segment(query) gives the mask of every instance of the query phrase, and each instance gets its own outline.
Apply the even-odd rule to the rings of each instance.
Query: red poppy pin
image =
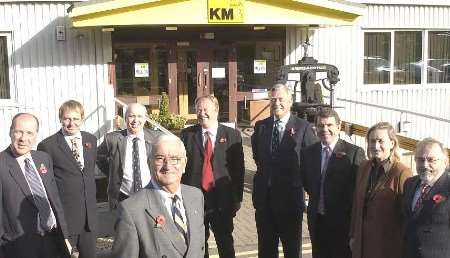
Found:
[[[226,138],[220,138],[219,141],[219,143],[225,143],[226,142]]]
[[[434,202],[434,203],[438,204],[446,200],[446,197],[439,194],[434,194],[436,195],[433,195],[432,199]]]
[[[88,142],[87,143],[86,141],[85,146],[87,149],[91,149],[92,147],[92,143]]]
[[[289,131],[291,137],[295,135],[296,132],[294,128],[290,128]]]
[[[155,219],[155,227],[159,228],[163,226],[164,226],[164,225],[166,221],[164,216],[162,215],[158,215]]]
[[[41,163],[39,168],[39,172],[42,174],[46,174],[48,171],[48,170],[44,164],[42,163]]]
[[[345,152],[337,152],[336,155],[337,158],[342,158],[347,155],[346,154]]]

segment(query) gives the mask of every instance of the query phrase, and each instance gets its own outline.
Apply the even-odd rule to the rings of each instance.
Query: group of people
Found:
[[[219,104],[215,96],[198,97],[195,103],[198,123],[182,130],[180,137],[144,128],[148,113],[143,105],[135,103],[129,105],[125,115],[126,129],[107,133],[97,149],[97,137],[80,130],[85,117],[82,104],[72,99],[62,104],[59,111],[61,129],[37,145],[37,151],[32,150],[36,143],[39,126],[38,117],[28,113],[20,113],[13,117],[10,129],[11,144],[0,155],[0,258],[69,258],[76,248],[80,258],[96,258],[97,226],[95,172],[96,166],[108,177],[108,198],[110,210],[116,217],[112,258],[143,258],[166,257],[207,258],[209,231],[213,232],[220,258],[234,258],[233,220],[241,206],[245,171],[242,138],[238,130],[222,125],[218,122]],[[388,123],[382,122],[371,127],[367,134],[367,158],[363,149],[340,138],[341,121],[335,110],[326,107],[319,111],[314,125],[290,113],[293,100],[288,87],[282,84],[276,84],[271,88],[270,104],[272,116],[257,122],[251,140],[252,152],[257,168],[253,181],[252,195],[258,238],[258,257],[275,258],[279,256],[278,247],[280,240],[285,258],[301,257],[303,211],[307,211],[308,225],[314,258],[450,258],[450,177],[448,153],[443,144],[431,137],[418,142],[415,154],[417,177],[400,161],[399,144],[394,128]],[[304,191],[308,196],[307,208],[304,199]]]

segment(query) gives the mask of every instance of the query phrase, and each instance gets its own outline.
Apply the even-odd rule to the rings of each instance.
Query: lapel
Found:
[[[367,190],[371,167],[371,161],[369,160],[367,161],[365,161],[361,167],[362,167],[359,171],[363,172],[362,174],[361,172],[361,177],[360,182],[356,182],[356,184],[360,184],[361,186],[361,193],[354,193],[357,194],[361,194],[362,196],[361,201],[362,199],[364,203],[365,201],[368,199],[367,194]],[[365,205],[363,202],[362,206],[363,205]]]
[[[64,137],[64,136],[61,130],[57,133],[57,139],[56,139],[58,147],[59,147],[62,153],[68,157],[68,158],[79,171],[79,167],[74,157],[73,156],[71,149],[68,144]],[[82,156],[85,156],[85,152],[84,155]],[[83,136],[82,139],[83,141]],[[84,146],[84,143],[83,144]],[[34,160],[34,157],[33,158]]]
[[[191,236],[191,230],[192,228],[196,228],[199,223],[200,223],[199,219],[203,220],[203,218],[199,218],[199,212],[197,208],[197,204],[192,202],[193,201],[189,201],[189,196],[182,185],[181,192],[182,190],[183,200],[183,204],[185,208],[187,221],[188,229],[188,243],[190,243],[193,236]]]
[[[225,133],[224,126],[219,124],[217,131],[216,139],[215,141],[213,155],[213,159],[215,153],[219,153],[224,151],[224,146],[226,146],[225,142],[220,142],[224,140],[227,141]]]
[[[263,153],[271,153],[271,146],[272,132],[274,124],[274,122],[273,117],[268,118],[263,125],[264,126],[263,131],[263,139],[264,143],[263,145],[265,149]],[[281,142],[280,144],[280,148],[282,146]]]
[[[8,155],[6,161],[9,168],[9,172],[11,176],[15,181],[16,182],[26,198],[29,201],[34,205],[34,202],[31,191],[21,169],[12,152],[10,146],[7,150]]]
[[[40,168],[43,166],[47,168],[48,168],[49,164],[45,164],[45,162],[39,158],[34,151],[31,151],[31,155],[35,165],[38,171],[37,171],[41,179],[44,186],[45,190],[47,194],[47,198],[49,199],[50,203],[52,203],[52,197],[49,190],[47,190],[51,188],[52,178],[53,177],[48,176],[48,173],[42,173],[40,172]]]
[[[311,165],[311,173],[313,178],[312,182],[314,182],[315,186],[313,192],[314,190],[317,194],[318,197],[319,195],[321,179],[321,169],[322,149],[321,144],[322,143],[319,142],[315,143],[312,151],[313,155],[310,156],[310,158],[313,159],[309,164]]]
[[[156,221],[157,217],[162,215],[165,219],[165,223],[160,229],[168,235],[167,237],[175,248],[183,257],[187,250],[186,244],[184,240],[181,236],[173,221],[172,217],[164,206],[157,190],[153,188],[152,184],[149,184],[149,188],[145,189],[148,201],[145,210],[146,212],[153,221]]]
[[[86,142],[87,138],[83,131],[82,133],[81,131],[82,137],[82,142],[83,154],[84,164],[84,168],[89,167],[91,167],[91,163],[95,162],[92,159],[93,155],[91,154],[92,150],[92,145],[98,143]]]
[[[423,205],[413,214],[416,216],[418,216],[423,213],[430,212],[435,206],[436,205],[433,199],[434,195],[439,194],[444,196],[449,199],[448,173],[444,171],[444,174],[438,179],[425,197],[423,201]]]
[[[201,126],[197,124],[196,127],[194,135],[194,141],[198,147],[199,150],[203,158],[204,154],[203,137],[202,132],[202,128]]]
[[[345,153],[344,146],[344,145],[341,139],[338,139],[338,140],[331,154],[330,158],[328,162],[327,169],[327,176],[329,172],[330,173],[331,173],[336,170],[334,170],[334,169],[338,161],[336,154],[337,153]],[[345,157],[341,157],[341,159],[343,158]]]
[[[394,162],[391,167],[389,171],[384,171],[384,172],[380,177],[380,178],[375,186],[374,190],[373,191],[369,197],[368,195],[369,200],[373,199],[374,197],[377,193],[378,192],[384,189],[385,187],[386,182],[390,181],[390,178],[391,180],[393,174],[393,170],[395,170],[397,166],[397,164],[398,163]],[[369,168],[369,176],[371,172],[371,168]],[[369,165],[371,164],[370,162]],[[366,188],[367,190],[367,185]]]
[[[421,177],[417,176],[411,181],[410,185],[412,186],[408,189],[408,191],[404,193],[405,197],[404,199],[405,203],[406,206],[407,204],[407,211],[409,215],[414,215],[413,213],[412,204],[414,196],[416,192],[417,188],[420,183],[420,178]]]
[[[291,144],[289,144],[289,141],[292,140],[291,131],[291,130],[295,130],[295,121],[293,113],[292,115],[291,113],[288,121],[285,126],[282,138],[280,142],[279,150],[281,150],[285,148],[283,147],[291,148]],[[271,129],[273,128],[273,118],[272,120],[272,124]],[[273,138],[270,135],[269,139]]]
[[[117,148],[119,151],[119,155],[122,166],[124,166],[125,162],[126,148],[127,142],[126,138],[127,134],[127,130],[125,129],[121,131],[118,137],[117,144]]]
[[[147,159],[151,158],[150,157],[152,143],[152,139],[149,132],[146,131],[148,130],[143,130],[144,134],[144,138],[146,151]]]

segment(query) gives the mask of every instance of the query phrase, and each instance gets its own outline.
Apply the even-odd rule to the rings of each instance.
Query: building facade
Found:
[[[170,111],[194,118],[194,101],[197,96],[211,93],[217,96],[221,105],[220,121],[240,122],[249,120],[248,107],[257,94],[263,95],[276,79],[280,65],[297,63],[305,55],[304,42],[308,39],[311,43],[308,53],[320,62],[336,65],[340,72],[335,94],[335,103],[343,120],[367,126],[380,121],[388,121],[397,126],[401,134],[418,139],[432,135],[450,146],[450,5],[444,1],[293,1],[212,0],[162,1],[151,0],[135,1],[104,1],[0,1],[0,125],[0,147],[4,148],[8,143],[8,127],[12,116],[19,112],[33,112],[41,121],[40,137],[44,138],[59,129],[57,110],[60,104],[70,98],[79,100],[85,105],[87,119],[84,129],[96,134],[100,138],[112,128],[112,121],[118,110],[117,103],[138,101],[148,106],[150,112],[158,109],[158,101],[162,92],[168,93],[170,100]]]

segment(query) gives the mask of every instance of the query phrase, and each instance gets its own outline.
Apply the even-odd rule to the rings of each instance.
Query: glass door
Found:
[[[195,118],[195,100],[197,97],[197,51],[190,49],[179,49],[177,52],[177,78],[178,98],[179,114],[183,115],[189,119]]]
[[[218,99],[219,105],[219,118],[218,116],[220,122],[225,122],[229,121],[229,91],[230,93],[229,84],[230,86],[229,80],[230,76],[229,75],[228,48],[222,48],[213,50],[211,64],[210,75],[211,87],[211,93]]]

